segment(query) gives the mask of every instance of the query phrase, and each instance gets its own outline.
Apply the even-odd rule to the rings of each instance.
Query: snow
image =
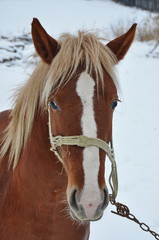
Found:
[[[114,116],[114,125],[113,130],[115,151],[118,168],[119,182],[119,192],[117,200],[129,206],[132,213],[140,220],[147,223],[155,231],[159,232],[159,219],[157,213],[159,213],[159,195],[158,191],[159,187],[159,120],[158,95],[159,83],[158,74],[159,58],[151,53],[154,43],[142,43],[135,41],[124,60],[118,64],[117,70],[122,92],[120,97],[122,101],[118,106]],[[138,25],[142,24],[142,19],[150,15],[150,13],[139,9],[127,7],[108,0],[102,1],[66,0],[38,1],[34,0],[26,1],[14,1],[0,0],[0,35],[12,36],[30,32],[30,25],[33,17],[37,17],[50,34],[56,38],[64,31],[73,32],[81,28],[90,29],[99,29],[109,38],[111,38],[111,26],[118,24],[121,20],[129,25],[134,22],[138,22]],[[115,208],[109,205],[103,217],[100,221],[91,224],[91,233],[90,240],[103,240],[107,239],[112,240],[116,239],[125,240],[143,239],[146,240],[152,239],[149,233],[144,232],[134,223],[126,219],[117,216],[109,212]],[[10,98],[14,88],[28,78],[28,72],[24,59],[9,67],[5,64],[0,64],[0,111],[10,107],[12,102]],[[23,54],[28,56],[33,48],[29,46]],[[0,46],[7,47],[6,43],[0,39]],[[108,175],[109,163],[107,162],[106,174]],[[4,53],[0,52],[0,60]]]

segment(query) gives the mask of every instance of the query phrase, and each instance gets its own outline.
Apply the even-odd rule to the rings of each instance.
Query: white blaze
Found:
[[[97,147],[91,146],[92,147],[88,147],[83,150],[83,157],[84,179],[84,186],[82,194],[80,201],[80,204],[84,207],[86,215],[90,217],[93,217],[97,208],[102,201],[101,198],[100,188],[99,187],[98,182],[99,164],[100,166],[99,157],[99,150]],[[89,137],[96,138],[97,136],[97,128],[95,120],[94,111],[94,98],[95,82],[91,76],[86,72],[83,72],[80,76],[77,82],[77,86],[76,89],[77,93],[81,100],[83,107],[83,111],[81,119],[82,134]]]

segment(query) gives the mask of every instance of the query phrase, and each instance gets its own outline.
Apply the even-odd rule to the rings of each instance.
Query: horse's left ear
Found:
[[[56,55],[59,49],[59,47],[58,42],[49,35],[42,26],[37,18],[34,18],[32,24],[32,37],[34,44],[36,50],[39,55],[45,63],[49,64],[51,63],[53,59]]]
[[[116,56],[118,61],[119,61],[124,58],[124,57],[131,45],[133,41],[135,34],[137,24],[135,24],[137,23],[133,24],[131,28],[126,33],[115,39],[109,42],[107,45],[112,51]]]

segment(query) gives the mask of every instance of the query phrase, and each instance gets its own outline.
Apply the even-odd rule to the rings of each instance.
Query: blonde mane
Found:
[[[60,50],[50,65],[40,62],[27,82],[19,89],[17,91],[15,95],[14,107],[11,112],[11,120],[5,131],[5,135],[1,145],[0,158],[3,158],[5,154],[9,151],[9,166],[13,166],[13,170],[16,167],[21,153],[27,142],[29,136],[31,132],[35,116],[39,109],[46,108],[49,95],[50,95],[52,90],[58,89],[65,84],[72,78],[80,64],[84,64],[86,72],[90,73],[94,71],[96,75],[97,83],[100,81],[104,85],[103,71],[107,71],[114,81],[115,85],[117,85],[115,74],[113,68],[116,62],[116,57],[107,46],[101,43],[99,38],[95,34],[79,31],[77,36],[66,34],[61,35],[58,41],[61,47]]]

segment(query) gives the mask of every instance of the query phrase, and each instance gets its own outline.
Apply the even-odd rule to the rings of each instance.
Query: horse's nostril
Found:
[[[103,190],[104,198],[103,203],[101,209],[104,210],[107,206],[109,202],[109,196],[108,191],[105,187]]]
[[[72,208],[77,211],[79,210],[79,207],[78,207],[76,195],[77,195],[77,191],[75,188],[71,193],[70,195],[69,202]]]

